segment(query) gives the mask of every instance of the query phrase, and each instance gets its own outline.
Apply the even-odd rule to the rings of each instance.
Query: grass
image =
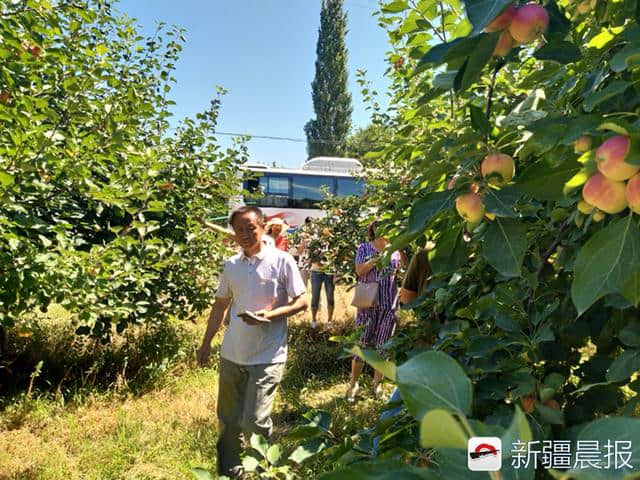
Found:
[[[116,346],[102,348],[69,335],[73,331],[68,318],[63,311],[54,311],[38,322],[41,329],[12,348],[25,364],[20,391],[9,392],[0,414],[0,479],[191,479],[190,469],[197,466],[215,471],[217,366],[203,369],[194,368],[194,353],[205,324],[170,326],[174,330],[153,329],[147,332],[134,332],[116,340]],[[311,409],[325,409],[333,415],[336,433],[351,434],[372,422],[383,404],[366,391],[371,376],[369,371],[364,382],[365,393],[354,407],[343,400],[349,373],[349,360],[340,358],[341,346],[328,341],[329,331],[310,331],[306,317],[300,315],[291,322],[289,358],[285,375],[274,406],[274,441],[281,441],[288,432],[302,421],[302,414]],[[337,293],[337,324],[331,334],[345,334],[351,331],[354,311],[348,304],[349,294],[339,287]],[[31,379],[24,372],[33,371],[38,359],[45,359],[31,395],[24,393]],[[170,362],[161,362],[162,350],[170,357]],[[156,365],[145,369],[144,361]],[[284,446],[292,448],[284,439]]]

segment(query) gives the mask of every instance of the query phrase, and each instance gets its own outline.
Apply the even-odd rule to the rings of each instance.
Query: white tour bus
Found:
[[[326,214],[317,206],[323,198],[323,186],[326,186],[331,194],[341,197],[363,194],[364,182],[356,176],[362,171],[362,164],[356,159],[328,157],[316,157],[306,161],[302,167],[297,169],[279,168],[257,163],[246,163],[242,168],[256,174],[243,182],[243,189],[250,193],[245,197],[236,197],[231,200],[229,206],[231,210],[247,204],[258,205],[268,219],[280,217],[291,227],[295,228],[303,224],[306,217],[320,217]],[[262,193],[262,197],[255,195]]]

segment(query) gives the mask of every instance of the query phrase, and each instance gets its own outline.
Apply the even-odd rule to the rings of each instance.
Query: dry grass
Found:
[[[0,480],[21,479],[191,479],[190,468],[198,466],[215,471],[216,414],[217,368],[193,369],[193,357],[169,369],[155,387],[141,394],[125,393],[116,389],[86,393],[66,400],[62,397],[35,393],[31,398],[20,397],[0,413]],[[349,373],[349,359],[340,359],[341,347],[328,340],[329,336],[347,334],[352,330],[355,310],[349,306],[351,294],[339,286],[336,292],[336,323],[331,332],[321,329],[314,331],[308,328],[309,314],[301,314],[291,320],[290,355],[285,378],[275,402],[274,415],[277,440],[302,421],[301,415],[311,409],[325,409],[333,415],[336,428],[342,433],[353,433],[371,423],[381,405],[365,388],[362,397],[355,406],[346,403],[343,397]],[[196,326],[196,337],[201,335],[204,324]],[[319,321],[324,321],[325,308],[321,309]],[[58,321],[69,321],[62,315]]]
[[[83,405],[60,408],[46,401],[34,401],[27,407],[32,410],[18,429],[0,431],[0,478],[15,479],[102,478],[161,479],[189,478],[189,467],[200,465],[211,468],[216,431],[214,418],[217,372],[212,369],[188,371],[163,388],[141,396],[122,399],[110,396],[88,399]]]

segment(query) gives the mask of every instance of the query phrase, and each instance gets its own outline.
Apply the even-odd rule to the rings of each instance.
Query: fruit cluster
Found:
[[[515,174],[515,164],[513,158],[506,154],[496,152],[488,155],[482,160],[481,169],[482,177],[486,180],[487,184],[495,188],[499,188],[511,181]],[[480,189],[476,183],[472,183],[469,192],[461,195],[456,198],[456,209],[458,213],[467,223],[467,229],[471,230],[477,226],[482,220],[485,215],[491,220],[495,217],[490,213],[485,213],[485,207]],[[449,189],[454,188],[456,182],[459,177],[454,177],[448,184]]]
[[[487,32],[493,32],[502,31],[493,53],[494,56],[502,57],[507,55],[513,46],[524,44],[528,44],[532,42],[547,29],[549,22],[549,16],[545,8],[536,3],[530,3],[519,7],[510,5],[484,29]]]
[[[629,136],[621,135],[615,135],[604,141],[595,152],[597,171],[586,182],[583,187],[582,194],[583,199],[578,203],[578,209],[585,214],[594,213],[594,220],[598,221],[604,218],[604,213],[614,214],[619,213],[627,208],[636,213],[640,213],[640,165],[633,164],[628,162],[631,156],[635,156],[639,153],[637,141]],[[587,136],[576,140],[575,149],[578,153],[588,151],[591,145]]]

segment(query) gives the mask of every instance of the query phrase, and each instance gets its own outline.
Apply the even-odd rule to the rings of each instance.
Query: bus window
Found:
[[[264,175],[259,178],[259,182],[256,188],[257,193],[261,193],[264,195],[254,200],[254,204],[260,207],[275,207],[284,208],[288,206],[289,200],[289,183],[290,181],[288,176],[272,176]]]
[[[243,188],[252,194],[259,194],[260,192],[260,183],[258,178],[251,178],[249,179],[244,181],[243,186]]]
[[[350,178],[337,178],[337,186],[336,195],[340,197],[353,196],[361,196],[364,191],[364,184],[361,180]]]
[[[274,195],[289,195],[289,178],[282,176],[270,176],[266,177],[261,177],[266,179],[268,184],[267,183],[266,193]]]
[[[293,192],[290,207],[295,208],[316,208],[318,203],[325,197],[321,186],[327,186],[329,193],[334,193],[333,184],[335,180],[331,177],[323,176],[301,175],[293,175]]]

